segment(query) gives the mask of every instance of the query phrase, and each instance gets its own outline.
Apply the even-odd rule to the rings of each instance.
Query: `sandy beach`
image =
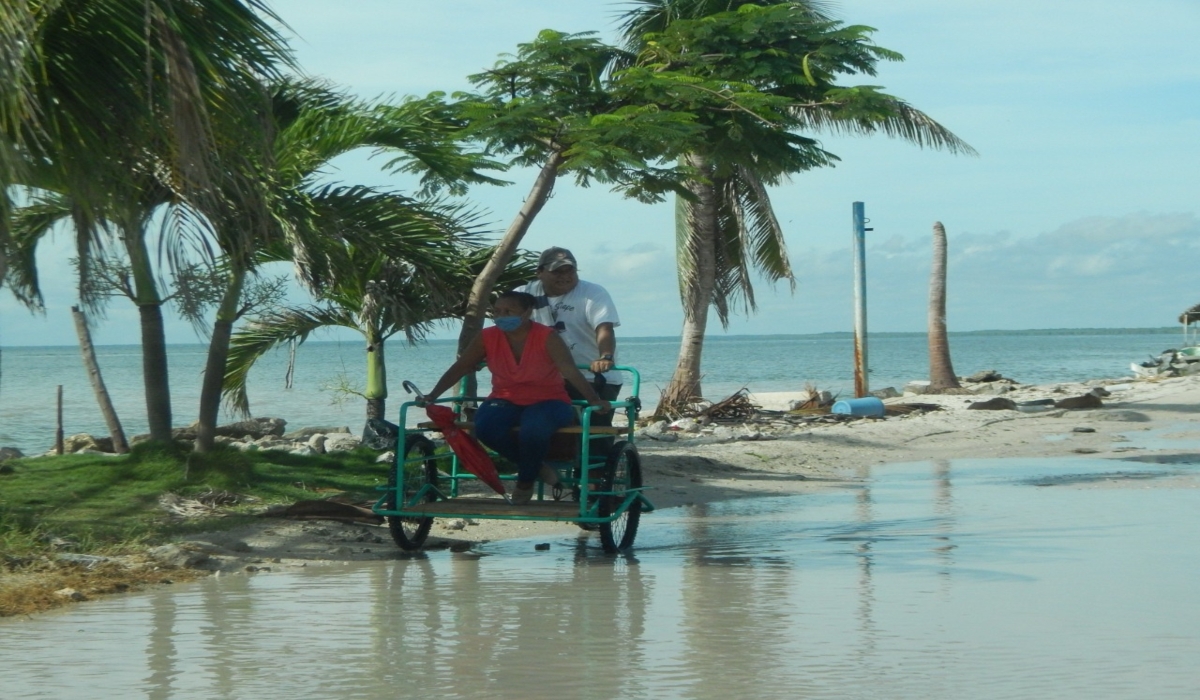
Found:
[[[813,493],[821,490],[853,487],[871,469],[889,464],[947,460],[1035,457],[1067,459],[1085,457],[1129,461],[1129,473],[1146,464],[1195,463],[1200,430],[1200,376],[1147,380],[1117,379],[1035,386],[1017,386],[1003,396],[1018,403],[1080,396],[1101,388],[1103,407],[1080,410],[1046,407],[1022,410],[971,410],[967,406],[993,397],[965,395],[908,395],[885,400],[885,404],[936,404],[940,409],[831,423],[816,422],[780,428],[779,421],[762,420],[731,426],[741,439],[709,434],[676,435],[671,442],[646,438],[638,440],[649,497],[659,509],[745,498]],[[279,570],[328,562],[392,559],[404,555],[392,542],[385,526],[331,521],[263,518],[262,522],[230,531],[196,535],[182,545],[205,559],[202,566],[225,572]],[[488,520],[437,520],[425,547],[461,550],[488,541],[517,538],[595,537],[570,524]],[[1200,480],[1193,474],[1150,480],[1106,479],[1079,486],[1089,488],[1198,488]],[[751,393],[750,400],[765,411],[784,411],[799,393]],[[653,522],[654,513],[643,515],[643,523]]]

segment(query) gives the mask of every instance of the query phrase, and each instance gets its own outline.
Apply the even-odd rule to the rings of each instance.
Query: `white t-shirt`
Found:
[[[599,358],[600,354],[596,338],[595,328],[603,323],[611,323],[615,328],[621,324],[610,294],[599,285],[582,280],[567,294],[556,297],[546,297],[541,280],[533,280],[514,291],[526,292],[537,298],[538,302],[532,315],[532,320],[549,326],[555,329],[571,351],[572,357],[577,365],[588,365]],[[612,384],[623,383],[623,372],[609,372],[604,374],[606,381]]]

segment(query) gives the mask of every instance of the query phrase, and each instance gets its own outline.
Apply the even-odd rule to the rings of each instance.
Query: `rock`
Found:
[[[344,433],[348,434],[351,432],[348,426],[332,427],[307,427],[285,433],[282,437],[289,440],[298,442],[307,440],[312,437],[319,434]]]
[[[653,439],[659,439],[668,430],[668,423],[664,420],[658,420],[642,428],[637,432],[638,436]]]
[[[85,450],[99,451],[96,440],[89,434],[76,434],[64,438],[64,453],[73,454]]]
[[[970,390],[975,394],[980,395],[1000,395],[1008,393],[1012,390],[1012,385],[1005,382],[990,382],[986,383],[981,383]]]
[[[1054,405],[1057,408],[1077,410],[1078,409],[1087,409],[1100,408],[1104,405],[1100,397],[1092,393],[1088,393],[1080,396],[1070,397],[1056,401]]]
[[[768,436],[757,429],[746,425],[744,425],[735,430],[735,439],[739,441],[754,441],[768,439]]]
[[[301,456],[312,456],[320,453],[317,452],[307,445],[302,446],[286,451],[290,454]]]
[[[915,394],[919,395],[928,393],[930,382],[928,381],[913,381],[906,384],[903,389],[904,394]]]
[[[209,560],[209,554],[197,548],[186,547],[175,544],[169,544],[153,548],[147,553],[156,561],[167,566],[182,567],[195,567]]]
[[[86,596],[75,589],[67,587],[53,592],[56,596],[78,602],[87,600]]]
[[[257,439],[269,436],[282,437],[285,431],[286,421],[280,418],[262,417],[264,418],[254,418],[216,427],[216,434],[234,437],[250,437]]]
[[[324,446],[326,453],[344,451],[350,451],[356,449],[360,444],[359,438],[351,434],[332,434],[328,435]]]
[[[383,463],[390,464],[395,460],[396,454],[394,451],[388,451],[381,454],[375,459],[375,463]]]
[[[1093,428],[1089,427],[1076,427],[1072,429],[1072,433],[1094,433],[1097,431]]]
[[[550,548],[550,543],[540,543],[535,545],[535,551],[548,551]]]
[[[0,447],[0,463],[10,460],[22,458],[25,456],[23,452],[17,448],[13,447],[9,447]]]
[[[1002,397],[996,397],[985,401],[973,402],[968,407],[969,410],[1017,410],[1017,405],[1013,400]]]
[[[696,420],[692,418],[682,418],[673,422],[668,426],[670,430],[687,433],[696,433],[700,432],[700,423]]]
[[[888,387],[881,389],[869,392],[871,396],[874,396],[880,399],[884,399],[900,397],[902,394],[893,387]]]
[[[976,383],[993,382],[1004,379],[1000,373],[993,369],[988,369],[977,372],[969,376],[963,378],[964,381]]]
[[[728,442],[733,441],[736,437],[735,431],[731,428],[726,426],[717,426],[712,431],[712,437],[721,442]]]
[[[450,530],[462,530],[466,528],[467,524],[466,520],[462,519],[454,519],[446,522],[445,527]]]
[[[307,444],[316,454],[325,454],[325,444],[328,439],[326,434],[320,433],[311,435],[307,439]],[[286,435],[284,439],[289,439]],[[289,438],[295,440],[296,438]]]

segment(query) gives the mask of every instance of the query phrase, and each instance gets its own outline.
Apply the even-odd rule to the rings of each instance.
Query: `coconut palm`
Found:
[[[676,247],[684,321],[678,365],[659,405],[666,411],[701,397],[701,358],[710,305],[725,327],[731,305],[740,301],[747,313],[755,309],[751,269],[769,280],[795,284],[780,225],[773,212],[767,187],[781,183],[791,174],[834,164],[838,159],[805,134],[814,132],[867,134],[882,133],[929,147],[970,154],[970,147],[920,111],[870,86],[842,87],[835,82],[841,75],[873,75],[880,60],[901,60],[901,55],[871,44],[869,27],[845,26],[831,19],[818,1],[776,3],[741,0],[632,0],[635,7],[624,18],[622,29],[637,63],[661,73],[675,73],[752,89],[777,100],[774,117],[732,108],[699,112],[708,141],[685,157],[699,175],[687,185],[691,195],[677,200]]]

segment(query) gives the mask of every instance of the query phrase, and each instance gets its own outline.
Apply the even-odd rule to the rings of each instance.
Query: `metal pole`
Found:
[[[856,398],[866,396],[869,390],[867,377],[868,369],[866,301],[865,256],[865,229],[864,203],[855,201],[852,206],[853,212],[854,282],[854,390]]]

